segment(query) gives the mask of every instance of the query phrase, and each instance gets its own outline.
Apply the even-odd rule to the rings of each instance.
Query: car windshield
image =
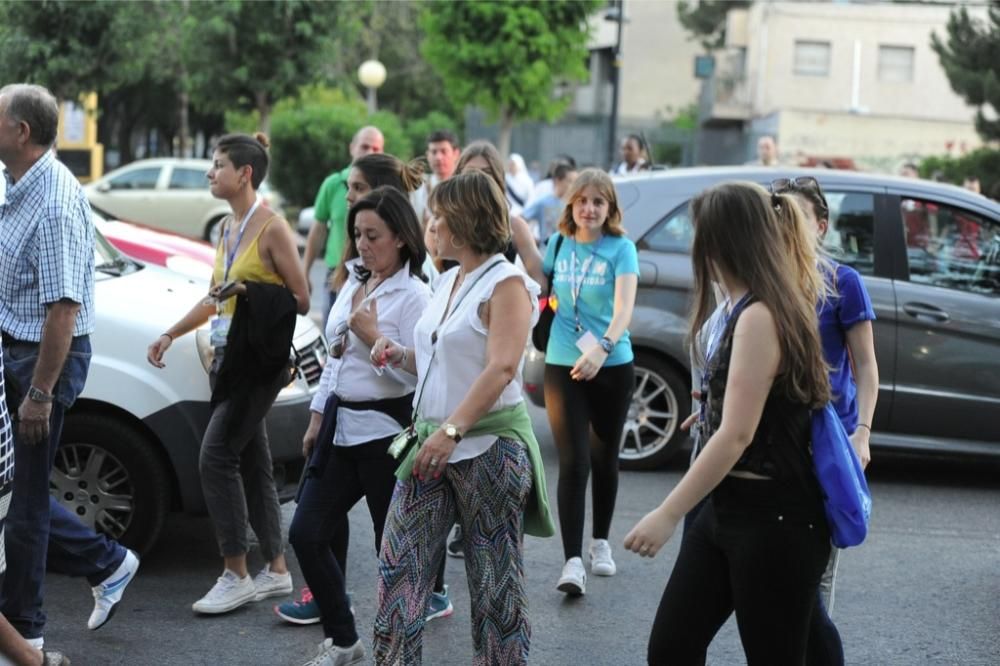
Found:
[[[96,211],[92,210],[92,217],[94,222],[95,240],[95,267],[97,271],[119,275],[135,264],[118,251],[103,235],[100,230],[102,225],[108,221]]]

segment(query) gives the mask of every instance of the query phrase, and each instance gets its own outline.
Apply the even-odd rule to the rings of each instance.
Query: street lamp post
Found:
[[[377,60],[372,59],[364,62],[358,68],[358,78],[362,85],[366,87],[367,91],[367,98],[368,112],[373,115],[377,110],[377,100],[376,91],[385,82],[387,74],[385,66]]]
[[[609,168],[614,165],[617,148],[616,136],[618,119],[622,35],[623,24],[626,20],[624,14],[623,0],[617,0],[613,6],[605,14],[604,19],[616,22],[616,40],[612,60],[611,76],[612,98],[609,124],[608,145],[608,162]]]

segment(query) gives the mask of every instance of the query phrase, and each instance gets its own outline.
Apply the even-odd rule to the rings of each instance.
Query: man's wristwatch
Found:
[[[27,396],[31,401],[42,403],[50,403],[54,401],[55,395],[44,392],[32,385],[29,388]]]
[[[615,346],[615,344],[609,337],[605,336],[598,342],[603,351],[608,354],[611,354]]]
[[[449,423],[447,423],[442,426],[442,431],[444,432],[445,436],[453,440],[457,444],[462,440],[462,436],[459,431],[456,425]]]

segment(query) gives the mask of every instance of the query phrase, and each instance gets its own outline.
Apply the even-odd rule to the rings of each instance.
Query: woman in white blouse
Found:
[[[311,405],[312,417],[304,439],[304,453],[309,459],[309,466],[288,535],[319,611],[326,636],[315,663],[358,663],[365,656],[347,597],[342,567],[331,548],[331,537],[360,498],[365,497],[375,529],[376,549],[380,545],[385,518],[396,480],[394,475],[398,462],[386,454],[393,437],[409,424],[416,377],[413,369],[375,368],[368,359],[372,344],[382,335],[413,345],[415,323],[427,306],[431,294],[420,273],[425,256],[421,228],[406,195],[392,187],[379,187],[352,205],[346,225],[360,256],[349,263],[349,280],[338,293],[325,329],[330,348],[319,389]]]
[[[415,443],[403,455],[380,554],[379,606],[375,624],[375,664],[420,664],[425,610],[444,551],[445,537],[454,521],[462,524],[471,601],[475,663],[526,664],[530,635],[523,576],[522,533],[551,537],[555,530],[548,510],[543,467],[521,391],[521,356],[537,315],[538,285],[501,255],[511,236],[505,194],[494,181],[482,173],[470,172],[441,182],[429,197],[438,252],[460,264],[442,275],[428,307],[417,323],[412,346],[385,335],[372,348],[372,360],[417,373]]]

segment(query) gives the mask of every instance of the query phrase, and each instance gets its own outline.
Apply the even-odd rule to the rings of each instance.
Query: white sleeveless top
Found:
[[[416,402],[420,417],[439,423],[445,423],[468,393],[472,385],[486,367],[487,329],[480,317],[480,307],[491,298],[497,284],[515,277],[523,282],[532,307],[531,328],[537,322],[540,287],[520,269],[505,259],[502,254],[496,254],[467,276],[453,299],[453,308],[445,322],[441,324],[459,269],[454,268],[442,274],[429,304],[416,325],[414,334],[416,361],[418,373]],[[464,437],[448,461],[452,463],[476,457],[487,451],[497,439],[492,436]],[[522,362],[513,378],[489,412],[497,411],[522,403]],[[432,344],[432,336],[437,329],[437,344]],[[527,335],[520,345],[527,346]],[[499,261],[497,265],[487,272],[487,268]],[[502,313],[492,312],[494,318]]]

